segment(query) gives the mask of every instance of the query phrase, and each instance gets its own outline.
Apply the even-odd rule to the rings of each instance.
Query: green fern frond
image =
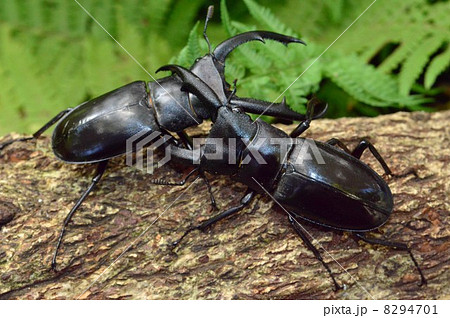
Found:
[[[379,67],[380,70],[386,73],[393,71],[395,69],[405,60],[419,47],[420,47],[423,40],[426,36],[426,33],[423,29],[419,28],[417,29],[409,29],[402,32],[405,38],[408,38],[412,40],[404,42],[386,59],[382,63]],[[398,41],[402,41],[399,38]]]
[[[427,64],[431,63],[436,58],[433,54],[446,43],[450,43],[450,4],[446,1],[442,1],[431,4],[426,0],[378,0],[362,18],[358,26],[348,31],[336,45],[336,49],[348,52],[358,52],[362,58],[368,61],[388,44],[398,44],[397,48],[379,64],[378,69],[386,73],[392,73],[400,68],[399,83],[399,91],[401,95],[406,96],[423,71]],[[434,82],[428,76],[428,85]],[[445,67],[438,70],[444,71]],[[367,42],[361,39],[369,39]]]
[[[237,30],[232,26],[231,21],[227,7],[226,2],[226,0],[221,0],[220,5],[220,12],[222,24],[224,27],[228,35],[228,36],[232,36],[236,34],[237,32]]]
[[[344,52],[334,51],[330,57],[323,56],[315,62],[316,57],[320,55],[323,49],[313,44],[302,50],[290,47],[286,50],[281,49],[271,42],[261,47],[251,46],[241,47],[235,61],[244,65],[248,69],[247,78],[240,82],[245,84],[249,81],[253,81],[259,76],[271,76],[266,73],[267,68],[279,76],[272,81],[271,91],[267,96],[274,96],[276,90],[282,91],[287,87],[308,67],[312,65],[285,94],[292,100],[291,105],[303,102],[306,96],[318,90],[320,82],[325,78],[329,78],[345,91],[359,101],[377,107],[405,106],[411,108],[415,107],[424,100],[405,94],[400,94],[398,81],[392,77],[384,74],[378,69],[363,62],[363,59],[355,55],[350,56]],[[274,31],[282,33],[295,34],[294,30],[290,30],[273,15],[270,10],[257,4],[252,0],[244,0],[251,14],[258,22]],[[387,66],[394,68],[406,59],[411,53],[419,55],[416,49],[420,44],[421,36],[417,40],[409,42],[388,61]],[[422,60],[426,61],[431,54],[438,49],[439,40],[428,41],[433,47],[428,46],[425,54],[421,54]],[[227,23],[241,32],[248,31],[248,26],[230,20],[229,15],[225,14]],[[254,85],[244,85],[245,89],[251,94],[258,93],[253,91]],[[366,35],[358,40],[369,38],[371,32],[367,27],[364,31]],[[336,4],[337,8],[328,6],[329,10],[340,8],[342,4]],[[380,36],[379,43],[386,43],[386,39]],[[414,34],[420,35],[420,31]],[[302,108],[303,104],[297,107]],[[402,39],[399,34],[398,39]]]
[[[447,47],[445,51],[434,58],[428,67],[426,72],[425,74],[425,78],[424,82],[425,88],[430,89],[435,82],[438,76],[448,68],[450,64],[450,44],[447,44]]]
[[[170,13],[170,8],[173,3],[173,0],[148,0],[144,1],[140,0],[134,0],[138,3],[132,6],[127,3],[124,7],[130,6],[137,9],[138,12],[137,15],[142,21],[142,31],[148,33],[150,28],[155,31],[159,33],[164,32],[167,25],[167,18]],[[134,25],[133,23],[129,23],[130,25]],[[132,16],[136,17],[136,14]],[[145,8],[144,10],[141,8]]]
[[[333,1],[325,1],[324,3],[325,11],[329,17],[331,21],[335,23],[341,20],[343,15],[346,2],[345,0],[335,0]]]
[[[201,7],[203,0],[178,0],[176,6],[173,6],[169,16],[166,22],[166,26],[165,33],[171,40],[174,45],[183,44],[186,38],[189,34],[189,28],[186,28],[186,25],[195,19],[197,11]]]
[[[424,41],[421,45],[404,63],[399,76],[399,83],[400,81],[399,89],[401,95],[407,96],[409,93],[412,86],[422,72],[423,69],[429,60],[430,56],[441,46],[443,40],[441,35],[437,34],[431,37],[430,37]]]
[[[421,85],[430,90],[441,73],[447,72],[450,61],[450,7],[449,1],[407,0],[378,0],[320,59],[314,61],[373,0],[285,1],[282,6],[276,4],[277,15],[254,0],[243,1],[254,21],[244,23],[233,20],[226,7],[226,0],[221,0],[220,7],[223,28],[229,36],[250,30],[263,29],[290,35],[301,34],[309,46],[291,44],[286,48],[273,41],[247,43],[239,47],[227,60],[226,77],[230,79],[238,78],[239,95],[273,101],[303,72],[310,67],[285,93],[289,104],[296,110],[303,111],[307,96],[330,84],[329,79],[358,101],[368,104],[356,107],[366,114],[375,113],[368,106],[420,109],[426,100],[421,96],[408,95],[410,90],[430,94]],[[0,114],[0,134],[15,130],[31,132],[60,110],[77,104],[137,79],[152,80],[74,1],[38,0],[0,0]],[[106,0],[80,2],[150,73],[166,63],[188,41],[175,62],[187,66],[208,51],[196,24],[189,34],[189,27],[207,5],[204,0],[130,0],[126,2]],[[213,19],[210,29],[212,42],[216,43],[215,28]],[[372,61],[380,66],[370,66]]]
[[[189,34],[187,45],[180,51],[180,53],[176,59],[176,64],[186,67],[192,65],[196,58],[200,57],[202,55],[200,50],[198,30],[199,22],[197,22],[192,29]]]
[[[9,115],[0,117],[0,134],[16,130],[27,132],[33,132],[49,118],[64,108],[73,107],[87,99],[100,95],[124,84],[140,79],[152,80],[74,1],[36,0],[9,0],[0,2],[0,81],[2,85],[0,101],[0,113]],[[108,0],[80,2],[149,72],[168,62],[169,57],[178,50],[164,32],[167,28],[168,15],[174,14],[170,9],[174,0],[131,0],[124,3]]]
[[[366,89],[361,83],[369,79],[367,77],[367,72],[361,73],[357,57],[349,57],[347,58],[340,58],[330,62],[325,70],[325,76],[327,77],[346,92],[357,100],[373,106],[386,107],[391,105],[391,103],[383,100],[377,96],[374,96],[373,93]]]
[[[244,0],[245,3],[250,13],[256,20],[260,22],[272,31],[291,36],[297,36],[293,30],[288,27],[277,18],[275,16],[269,9],[262,6],[258,4],[252,0]]]

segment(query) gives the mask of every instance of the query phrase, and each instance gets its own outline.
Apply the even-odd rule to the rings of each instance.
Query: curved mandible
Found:
[[[216,110],[223,105],[216,93],[201,79],[191,71],[181,66],[171,64],[160,67],[156,72],[163,71],[170,71],[178,75],[181,79],[183,83],[182,89],[187,91],[193,94],[198,97],[201,102],[207,105],[212,105]]]
[[[219,44],[215,49],[212,55],[214,56],[215,60],[219,62],[224,68],[225,60],[230,53],[238,46],[247,42],[256,40],[265,43],[265,39],[277,41],[287,46],[290,43],[300,43],[306,45],[305,42],[297,38],[280,34],[278,33],[266,31],[250,31],[248,32],[242,33],[228,39]]]
[[[326,113],[328,109],[329,105],[328,103],[323,103],[322,101],[318,101],[314,106],[312,112],[311,119],[318,119],[323,117]],[[325,105],[321,108],[318,108],[320,109],[316,112],[313,110],[317,110],[316,105]]]

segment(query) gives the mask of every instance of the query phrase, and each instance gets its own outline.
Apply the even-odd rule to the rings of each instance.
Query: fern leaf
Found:
[[[145,14],[142,15],[143,23],[143,30],[146,34],[148,31],[149,26],[157,32],[166,32],[167,21],[170,11],[170,7],[173,1],[171,0],[148,0],[143,3],[142,4],[142,0],[137,0],[138,5],[134,6],[141,12],[143,7],[147,9],[144,9]],[[128,6],[128,2],[123,6]]]
[[[274,16],[272,12],[267,8],[260,6],[251,0],[245,0],[247,7],[248,5],[249,10],[253,17],[257,19],[262,24],[267,26],[276,32],[283,34],[293,34],[295,33],[291,30]],[[260,54],[264,54],[266,60],[270,60],[273,64],[279,64],[281,63],[286,66],[293,61],[286,59],[287,55],[287,47],[281,47],[279,43],[275,43],[268,40],[265,45],[258,50]],[[268,64],[263,64],[267,67],[271,66]],[[288,50],[292,50],[291,46]]]
[[[258,21],[259,21],[268,27],[269,29],[282,34],[296,37],[297,36],[294,31],[281,22],[278,18],[275,17],[268,8],[261,6],[252,0],[244,0],[244,1],[252,16]]]
[[[19,43],[13,40],[11,29],[5,27],[0,29],[1,33],[1,42],[3,43],[1,53],[1,63],[4,68],[4,72],[8,80],[14,85],[13,91],[10,92],[16,99],[17,104],[11,106],[23,117],[21,120],[28,129],[35,130],[39,128],[35,122],[36,118],[42,118],[42,110],[46,108],[48,109],[52,103],[51,95],[44,83],[44,74],[34,62],[34,56],[29,47],[22,43]],[[31,106],[36,104],[45,106],[40,109]],[[23,83],[26,83],[26,87],[24,87]],[[20,60],[20,63],[15,62]]]
[[[395,50],[387,59],[382,62],[378,68],[383,72],[388,73],[392,71],[419,47],[421,46],[422,40],[426,37],[426,33],[423,29],[417,30],[409,30],[405,36],[410,39],[410,40],[401,44],[400,47]]]
[[[330,16],[331,21],[336,22],[340,20],[341,20],[343,12],[344,12],[344,1],[346,0],[335,0],[333,1],[328,1],[324,2],[325,8],[328,13],[329,18]]]
[[[427,63],[431,55],[437,50],[438,50],[442,43],[442,37],[437,34],[425,40],[421,45],[406,61],[403,66],[399,76],[399,91],[402,96],[407,96],[412,86],[421,73],[424,67]]]
[[[199,40],[198,31],[199,21],[198,21],[191,30],[189,34],[188,41],[187,45],[182,49],[177,59],[175,63],[185,67],[190,67],[197,57],[201,56],[201,52],[199,44]]]
[[[346,92],[357,100],[373,106],[383,107],[390,106],[391,102],[383,99],[383,90],[378,91],[375,87],[361,85],[362,83],[366,83],[371,81],[374,71],[370,71],[366,69],[361,73],[361,62],[356,56],[350,56],[348,57],[341,57],[338,59],[334,58],[327,66],[325,70],[325,75],[333,81],[336,85],[340,87]]]
[[[171,41],[175,45],[181,45],[185,42],[186,38],[189,34],[189,28],[185,27],[194,21],[197,11],[202,4],[202,0],[177,0],[177,5],[173,7],[168,18],[165,32]]]
[[[424,84],[427,89],[430,89],[435,82],[438,76],[448,68],[450,63],[450,44],[449,44],[444,52],[435,57],[428,67],[425,76]]]
[[[231,21],[227,7],[226,2],[226,0],[221,0],[220,5],[220,11],[222,24],[224,27],[228,35],[228,36],[232,36],[236,34],[237,33],[236,29],[232,26]]]
[[[105,87],[105,80],[109,81],[113,78],[108,75],[112,73],[111,64],[116,62],[115,55],[115,48],[112,43],[105,39],[101,40],[94,37],[87,37],[81,44],[81,52],[79,56],[80,60],[80,68],[77,73],[82,73],[82,75],[85,79],[84,84],[87,95],[92,97],[97,96],[103,92]],[[73,50],[68,50],[64,52],[68,54]]]
[[[225,77],[227,78],[236,79],[240,79],[244,78],[245,72],[245,67],[239,64],[228,63],[225,69]],[[239,81],[239,84],[241,84],[241,81]]]

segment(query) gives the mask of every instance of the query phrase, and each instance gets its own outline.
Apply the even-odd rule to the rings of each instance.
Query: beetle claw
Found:
[[[405,171],[401,173],[394,173],[388,174],[393,178],[402,178],[407,176],[411,174],[417,179],[419,179],[419,177],[417,173],[416,169],[412,168],[410,168]]]

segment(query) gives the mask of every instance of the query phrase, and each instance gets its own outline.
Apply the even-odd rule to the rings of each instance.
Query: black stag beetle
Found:
[[[56,271],[56,258],[66,227],[74,213],[100,180],[106,168],[108,160],[127,153],[127,140],[136,137],[142,139],[154,133],[158,133],[165,143],[170,142],[177,146],[191,147],[189,137],[183,132],[186,128],[200,124],[205,119],[216,118],[218,106],[228,101],[231,105],[240,107],[245,111],[256,114],[262,114],[290,120],[304,120],[305,116],[293,111],[286,105],[285,100],[270,107],[272,103],[248,98],[240,98],[231,93],[230,86],[226,81],[224,75],[225,61],[227,57],[236,47],[247,42],[256,40],[264,43],[266,39],[277,41],[285,45],[292,43],[306,44],[301,40],[293,37],[266,31],[251,31],[237,35],[221,43],[212,51],[206,32],[208,22],[213,12],[213,6],[209,6],[203,33],[209,48],[209,53],[195,61],[190,70],[174,65],[163,66],[157,71],[171,71],[175,74],[147,84],[143,81],[133,82],[82,104],[72,109],[63,110],[30,137],[10,140],[0,144],[0,150],[15,142],[36,139],[52,126],[56,124],[52,137],[52,147],[55,154],[61,161],[78,164],[99,163],[91,183],[65,218],[53,256],[52,267]],[[180,139],[170,138],[172,133],[177,134]],[[214,200],[211,194],[211,201],[214,206]],[[204,178],[209,190],[210,186]]]
[[[410,249],[406,244],[367,237],[365,234],[383,225],[388,219],[393,210],[393,197],[387,184],[374,170],[359,160],[364,150],[369,149],[388,175],[394,176],[384,160],[376,149],[368,140],[363,139],[352,152],[339,140],[334,138],[324,143],[303,138],[297,138],[309,127],[317,100],[314,99],[308,103],[306,117],[289,135],[277,128],[261,120],[252,121],[249,115],[230,104],[219,107],[217,116],[204,145],[197,149],[188,149],[170,146],[172,158],[186,165],[195,165],[194,170],[206,171],[212,174],[227,175],[249,187],[238,205],[218,214],[198,225],[188,229],[181,238],[173,243],[174,249],[187,234],[194,230],[204,230],[214,223],[240,211],[249,204],[257,193],[266,194],[286,212],[290,223],[296,232],[327,270],[334,284],[335,291],[340,288],[330,269],[310,240],[307,233],[298,220],[303,220],[329,228],[353,233],[357,238],[369,243],[382,245],[408,252],[421,278],[419,286],[427,282]],[[214,103],[221,103],[217,96]],[[321,113],[327,109],[326,105]]]
[[[198,125],[205,119],[215,118],[216,109],[209,107],[212,98],[207,94],[194,95],[186,91],[186,81],[190,82],[190,90],[198,93],[208,88],[223,103],[227,100],[231,90],[224,77],[225,62],[228,55],[238,46],[249,41],[260,41],[264,43],[266,39],[277,41],[285,45],[292,43],[306,44],[300,39],[268,31],[252,31],[239,34],[219,44],[212,53],[206,31],[208,22],[212,15],[213,6],[209,6],[203,34],[209,48],[209,53],[202,58],[198,58],[189,70],[181,69],[175,65],[162,66],[157,71],[172,71],[178,73],[153,82],[135,81],[84,103],[72,109],[70,108],[62,111],[30,137],[13,140],[0,144],[0,149],[16,141],[23,141],[37,138],[55,123],[52,141],[52,147],[56,156],[63,161],[70,163],[92,163],[101,162],[126,153],[126,140],[138,134],[144,136],[156,131],[168,136],[169,132],[183,134],[186,128]],[[270,108],[271,103],[254,99],[234,97],[229,102],[253,114],[262,114],[288,120],[303,120],[305,115],[292,111],[284,100]]]

